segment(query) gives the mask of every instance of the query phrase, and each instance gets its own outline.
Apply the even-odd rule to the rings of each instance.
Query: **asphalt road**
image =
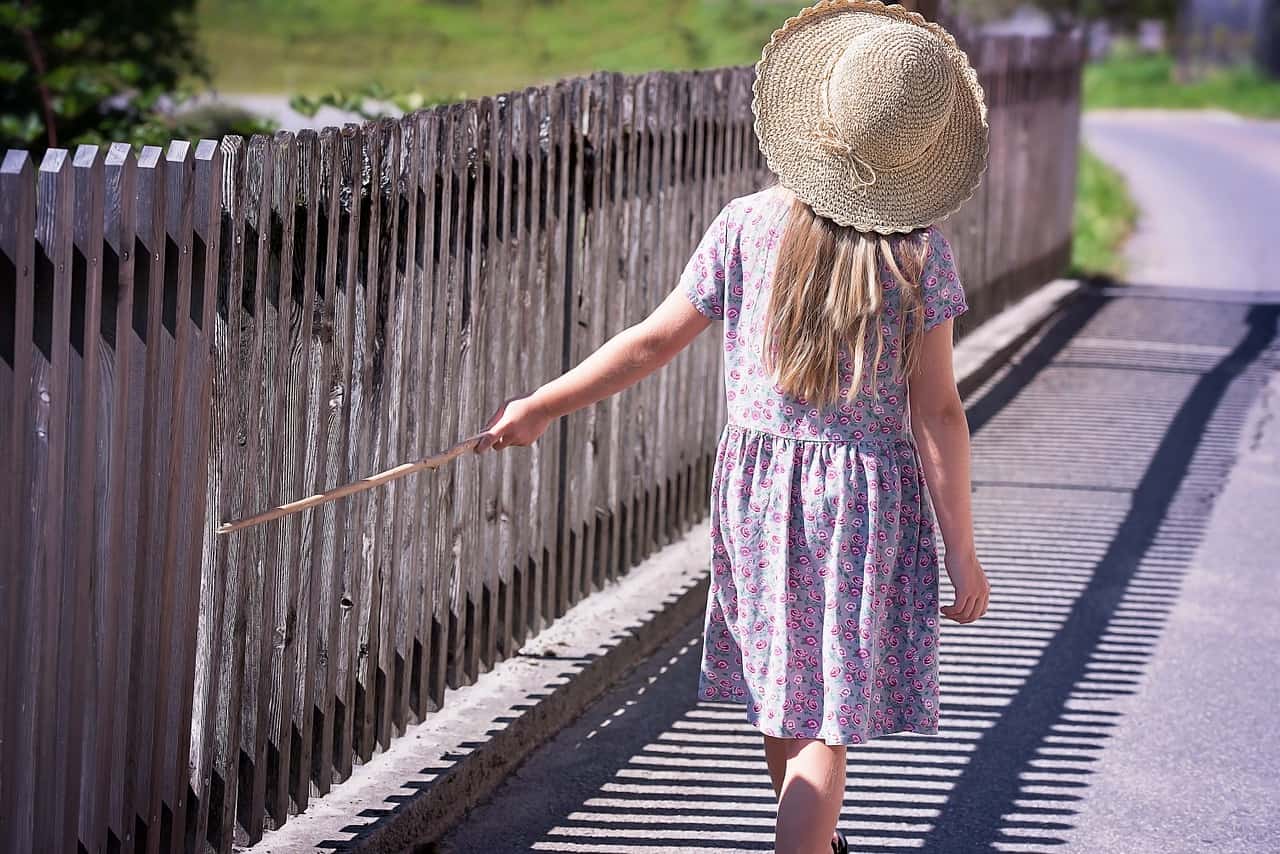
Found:
[[[1275,674],[1280,635],[1280,266],[1270,259],[1280,233],[1280,126],[1188,115],[1177,117],[1107,114],[1086,121],[1089,143],[1128,175],[1145,217],[1130,252],[1132,284],[1101,290],[1079,301],[968,401],[973,440],[975,514],[979,547],[994,587],[987,616],[971,626],[943,623],[941,734],[892,736],[851,749],[842,825],[855,851],[1250,852],[1277,850],[1280,743],[1273,725],[1280,698]],[[701,627],[698,620],[536,755],[436,848],[442,852],[770,852],[775,805],[758,734],[747,725],[740,705],[699,702],[696,689]]]

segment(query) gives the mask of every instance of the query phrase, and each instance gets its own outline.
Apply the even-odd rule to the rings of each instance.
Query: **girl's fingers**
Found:
[[[975,594],[973,603],[968,613],[968,621],[972,622],[982,616],[986,609],[987,603],[987,598],[985,594]]]
[[[978,597],[972,594],[954,601],[944,609],[944,615],[957,622],[963,623],[973,620],[978,604]]]

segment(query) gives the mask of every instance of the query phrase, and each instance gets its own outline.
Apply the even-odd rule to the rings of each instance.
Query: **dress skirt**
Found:
[[[858,441],[792,438],[729,422],[719,438],[711,487],[712,572],[705,618],[699,697],[708,701],[738,701],[745,705],[748,722],[764,734],[848,745],[899,732],[937,734],[939,719],[938,650],[938,554],[918,450],[910,434],[869,436]]]

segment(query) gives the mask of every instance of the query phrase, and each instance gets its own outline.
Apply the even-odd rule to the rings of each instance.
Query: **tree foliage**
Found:
[[[0,0],[0,148],[42,149],[46,147],[124,140],[140,143],[161,143],[171,138],[189,136],[192,128],[170,112],[173,103],[183,95],[184,80],[207,78],[207,70],[196,46],[193,24],[195,0],[120,0],[108,4],[97,0]]]

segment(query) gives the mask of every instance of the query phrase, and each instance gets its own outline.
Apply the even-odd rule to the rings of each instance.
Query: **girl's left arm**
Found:
[[[485,425],[486,437],[476,445],[476,453],[492,448],[530,445],[545,432],[552,421],[629,387],[669,362],[711,324],[711,319],[695,308],[678,285],[648,317],[616,334],[576,366],[528,395],[510,399],[501,405]]]

